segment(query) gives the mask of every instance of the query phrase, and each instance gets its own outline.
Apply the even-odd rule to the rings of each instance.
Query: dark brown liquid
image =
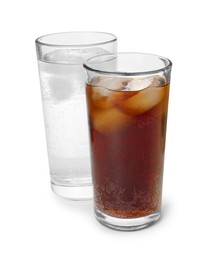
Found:
[[[111,104],[105,103],[99,104],[99,96],[95,99],[94,93],[95,87],[87,85],[87,95],[91,143],[91,155],[95,202],[97,210],[112,216],[124,218],[131,218],[145,216],[157,211],[161,206],[162,184],[165,141],[167,109],[169,86],[167,85],[159,88],[162,94],[156,104],[149,108],[138,112],[125,105],[127,100],[139,93],[139,91],[129,92],[114,92],[115,96]],[[121,117],[121,127],[117,122],[119,117]],[[107,102],[108,97],[104,97],[101,101]],[[107,124],[102,123],[105,119]]]

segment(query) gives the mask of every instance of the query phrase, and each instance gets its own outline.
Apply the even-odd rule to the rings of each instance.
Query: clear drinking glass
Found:
[[[36,40],[36,46],[42,96],[47,145],[52,190],[57,194],[63,197],[75,200],[84,200],[89,199],[93,196],[88,141],[88,133],[85,94],[85,72],[82,65],[85,60],[95,55],[112,53],[116,52],[117,41],[116,36],[108,33],[98,32],[67,32],[47,35],[40,37]]]
[[[137,53],[119,53],[102,55],[88,59],[84,65],[87,72],[87,85],[86,90],[90,136],[91,160],[96,218],[104,225],[114,229],[125,230],[135,230],[147,227],[156,222],[160,218],[161,204],[163,171],[168,104],[170,77],[172,64],[170,60],[156,55]]]

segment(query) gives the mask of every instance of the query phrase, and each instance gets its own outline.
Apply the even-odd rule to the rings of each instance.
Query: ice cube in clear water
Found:
[[[60,101],[66,100],[70,99],[71,95],[72,97],[76,91],[76,90],[79,85],[81,83],[76,80],[78,79],[71,79],[70,77],[58,76],[50,76],[48,82],[50,90],[50,94],[54,99],[55,100],[59,102]]]
[[[44,59],[44,60],[48,62],[52,62],[66,64],[78,64],[82,62],[83,60],[81,56],[80,57],[79,52],[74,51],[76,50],[64,49],[57,49],[59,50],[55,50],[52,52],[45,54]]]
[[[82,65],[84,61],[93,56],[99,55],[101,54],[105,54],[109,53],[107,51],[100,48],[87,48],[85,49],[57,49],[52,52],[48,53],[44,55],[44,60],[48,62],[53,62],[61,64],[78,64]]]
[[[76,93],[80,94],[82,92],[84,95],[85,83],[85,75],[82,67],[77,66],[52,63],[47,63],[39,61],[40,72],[40,76],[42,88],[42,93],[44,101],[57,102],[66,101],[76,95]]]
[[[86,78],[85,72],[82,66],[83,62],[88,58],[93,55],[108,53],[106,51],[100,48],[93,48],[87,49],[58,49],[44,55],[44,60],[46,61],[43,65],[43,71],[47,75],[40,75],[46,77],[45,81],[50,91],[47,91],[54,101],[59,102],[66,100],[68,100],[77,93],[78,94],[84,94],[85,84],[85,76]]]

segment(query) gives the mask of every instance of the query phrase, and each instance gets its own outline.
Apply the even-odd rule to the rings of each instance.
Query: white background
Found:
[[[0,15],[0,55],[1,63],[0,120],[1,124],[0,147],[1,158],[0,173],[0,259],[20,259],[24,260],[53,259],[121,259],[211,259],[212,205],[212,126],[211,122],[212,54],[211,28],[212,22],[210,0],[197,1],[193,0],[174,1],[166,0],[127,1],[67,0],[54,1],[45,0],[27,1],[7,1],[1,2]],[[91,203],[79,203],[67,201],[56,197],[50,189],[47,158],[38,73],[34,41],[39,36],[49,33],[77,30],[90,30],[111,32],[117,35],[119,51],[136,51],[159,54],[172,60],[173,64],[164,179],[163,208],[163,215],[160,221],[149,229],[127,233],[110,230],[102,226],[95,220]]]

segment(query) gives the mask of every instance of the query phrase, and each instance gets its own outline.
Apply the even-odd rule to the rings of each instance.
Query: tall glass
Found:
[[[87,85],[86,89],[89,124],[90,128],[90,140],[92,171],[94,189],[95,211],[96,217],[102,224],[114,229],[125,230],[135,230],[147,227],[156,222],[160,218],[161,205],[163,172],[168,104],[170,77],[172,64],[168,59],[154,55],[138,53],[120,53],[103,55],[88,59],[84,66],[87,72]]]
[[[57,194],[63,197],[75,200],[83,200],[90,199],[93,193],[92,186],[88,141],[88,136],[85,93],[85,72],[82,65],[84,61],[90,57],[101,54],[113,53],[116,52],[117,39],[114,35],[100,32],[67,32],[47,35],[40,37],[36,40],[36,46],[42,96],[47,145],[52,190]]]

